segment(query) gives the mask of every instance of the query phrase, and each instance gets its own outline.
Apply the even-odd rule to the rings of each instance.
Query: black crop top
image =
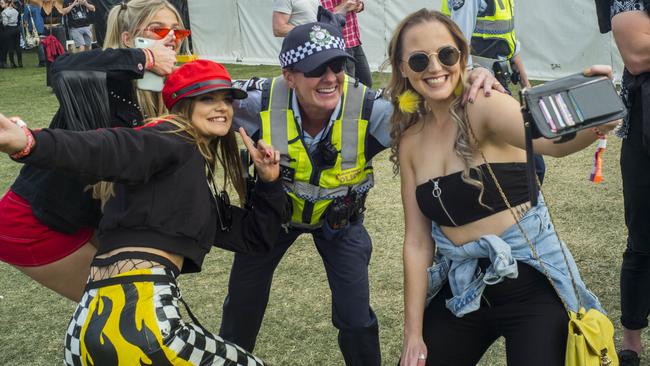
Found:
[[[62,15],[56,7],[57,6],[53,5],[50,13],[48,14],[46,13],[44,8],[41,8],[41,14],[43,18],[44,22],[44,24],[57,24],[61,23],[62,19]]]
[[[492,210],[480,204],[478,200],[480,192],[479,188],[463,182],[461,176],[462,172],[458,172],[432,179],[416,187],[416,198],[419,206],[424,215],[441,226],[461,226],[481,219],[506,209],[507,207],[486,165],[483,164],[477,167],[482,173],[482,180],[484,187],[482,202]],[[525,163],[490,163],[492,168],[512,207],[527,202],[529,198]],[[479,179],[476,170],[472,169],[469,175],[474,179]]]

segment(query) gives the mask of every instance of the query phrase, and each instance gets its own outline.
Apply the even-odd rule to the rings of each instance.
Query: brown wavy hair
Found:
[[[386,92],[394,108],[393,114],[391,118],[391,151],[390,160],[393,164],[393,174],[398,174],[400,169],[398,156],[401,138],[407,129],[414,125],[429,112],[425,104],[422,100],[416,113],[406,113],[401,111],[398,104],[397,97],[409,90],[419,95],[410,83],[408,79],[404,77],[400,71],[402,60],[404,34],[411,28],[417,25],[429,22],[442,23],[450,33],[460,53],[461,76],[459,82],[463,84],[466,78],[464,65],[466,65],[469,57],[469,46],[460,28],[447,16],[437,11],[423,8],[409,15],[400,22],[394,32],[388,47],[389,60],[392,70],[391,77]],[[476,148],[472,144],[470,128],[466,110],[461,104],[462,96],[457,94],[451,104],[449,110],[452,120],[459,126],[454,146],[454,152],[464,161],[465,168],[462,174],[463,181],[482,190],[478,201],[482,201],[483,185],[481,181],[469,177],[470,169],[475,170],[481,177],[481,171],[476,168],[470,168]]]
[[[236,138],[234,130],[230,129],[226,135],[214,138],[208,141],[202,138],[190,121],[198,97],[182,99],[172,107],[172,114],[151,119],[145,122],[165,121],[173,124],[179,128],[167,133],[175,133],[195,143],[205,160],[211,167],[213,172],[217,172],[220,166],[223,170],[223,189],[228,191],[231,186],[239,196],[239,202],[243,205],[246,197],[244,180],[241,169],[242,165]],[[93,196],[101,201],[103,206],[114,195],[113,182],[102,182],[93,186]]]

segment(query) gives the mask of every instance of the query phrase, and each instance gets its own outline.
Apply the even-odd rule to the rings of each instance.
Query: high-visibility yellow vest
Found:
[[[513,0],[486,0],[487,4],[487,10],[478,16],[471,41],[471,51],[472,55],[488,58],[497,59],[511,59],[514,55],[516,48],[516,40],[514,28],[514,5]],[[441,12],[451,17],[448,0],[443,0],[442,5]]]
[[[260,115],[262,123],[261,135],[264,141],[273,145],[281,154],[281,166],[284,189],[290,197],[293,206],[291,225],[295,227],[308,228],[316,228],[321,226],[324,213],[334,199],[346,196],[352,192],[365,193],[374,185],[372,165],[366,161],[365,150],[368,122],[367,117],[363,116],[364,104],[368,102],[366,95],[367,87],[361,84],[356,84],[346,76],[343,85],[343,99],[340,116],[334,121],[330,131],[332,145],[339,151],[333,167],[317,167],[309,155],[301,136],[301,129],[296,122],[291,106],[292,92],[283,77],[279,76],[270,81],[270,87],[263,91],[263,103]]]

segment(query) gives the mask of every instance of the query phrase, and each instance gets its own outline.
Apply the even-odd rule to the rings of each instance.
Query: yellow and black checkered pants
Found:
[[[172,272],[163,268],[150,268],[129,271],[108,279],[90,283],[69,324],[65,339],[65,364],[77,366],[128,365],[232,365],[253,366],[264,365],[263,361],[247,352],[240,347],[209,332],[197,323],[185,323],[181,317],[178,305],[182,300]]]

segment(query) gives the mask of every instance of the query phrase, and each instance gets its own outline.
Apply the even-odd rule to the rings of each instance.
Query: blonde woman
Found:
[[[49,127],[79,130],[112,127],[137,127],[145,118],[167,113],[160,93],[142,91],[135,88],[135,80],[141,78],[146,70],[162,76],[169,74],[174,66],[176,53],[180,48],[184,37],[188,35],[175,8],[165,0],[134,0],[113,8],[109,14],[108,33],[104,49],[60,56],[52,66],[53,88],[61,105]],[[57,169],[47,169],[25,166],[10,189],[0,201],[0,260],[12,265],[46,287],[74,301],[80,300],[89,271],[89,265],[97,249],[91,240],[101,216],[99,203],[91,197],[87,181]],[[156,40],[150,50],[133,48],[135,36]]]
[[[240,170],[239,151],[231,125],[233,113],[232,100],[246,98],[246,92],[232,87],[229,74],[222,65],[205,60],[186,63],[170,75],[163,90],[165,104],[173,114],[136,129],[118,128],[81,132],[47,129],[36,132],[21,128],[0,114],[0,151],[8,153],[17,161],[43,167],[54,167],[84,174],[95,180],[112,181],[111,194],[104,196],[104,213],[98,233],[99,249],[93,261],[85,292],[70,322],[65,339],[65,364],[70,365],[222,365],[226,364],[263,365],[262,361],[239,347],[209,332],[199,324],[187,307],[192,323],[185,323],[179,312],[179,303],[183,303],[175,278],[180,274],[200,271],[204,258],[213,245],[244,252],[266,252],[277,238],[283,222],[288,219],[288,204],[279,177],[279,153],[261,140],[255,148],[251,139],[242,131],[242,136],[254,162],[259,177],[249,210],[231,206],[224,193],[219,194],[216,174],[219,169],[226,187],[232,185],[242,198],[244,184]]]
[[[510,96],[496,92],[489,99],[480,94],[474,102],[463,107],[460,100],[469,48],[458,26],[439,12],[423,9],[406,17],[397,27],[389,45],[389,56],[393,72],[388,89],[396,108],[392,117],[393,159],[400,174],[405,220],[404,256],[405,300],[405,322],[401,365],[444,365],[475,366],[489,346],[500,336],[505,337],[508,365],[560,365],[564,363],[568,317],[560,298],[573,310],[577,311],[577,301],[560,247],[543,200],[535,207],[530,206],[526,179],[523,123],[518,103]],[[599,131],[583,130],[572,140],[561,144],[542,139],[533,142],[536,153],[563,156],[585,148],[615,126],[610,124],[598,127]],[[598,299],[585,288],[570,254],[568,261],[576,279],[583,307],[601,309]],[[558,291],[554,290],[531,251],[516,222],[535,245]],[[500,185],[514,209],[510,210],[501,195],[496,182]],[[408,108],[406,100],[410,100],[413,108]]]

